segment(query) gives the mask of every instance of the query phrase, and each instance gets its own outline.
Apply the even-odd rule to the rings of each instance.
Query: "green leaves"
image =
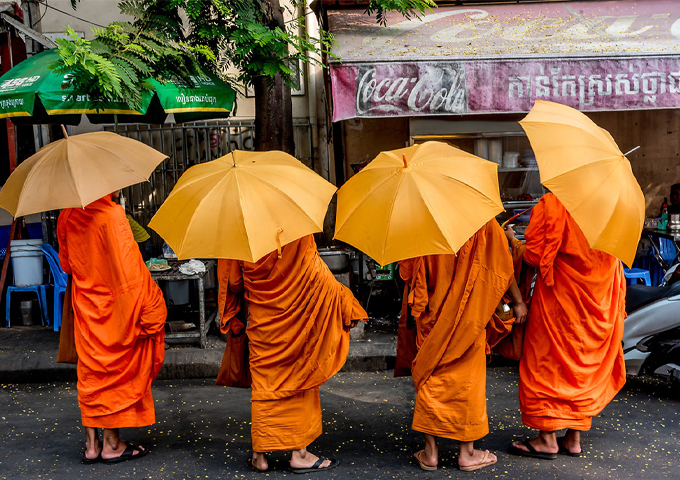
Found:
[[[333,37],[329,32],[321,30],[318,38],[307,34],[302,9],[306,4],[301,0],[292,0],[292,6],[284,19],[278,0],[123,0],[118,4],[122,13],[131,17],[131,21],[114,22],[104,29],[92,29],[96,38],[92,42],[79,38],[69,27],[67,40],[57,40],[62,64],[54,66],[59,73],[71,73],[71,84],[101,100],[122,97],[128,99],[133,109],[138,106],[143,90],[150,87],[143,80],[150,77],[160,81],[173,76],[191,84],[190,76],[208,70],[229,81],[225,69],[231,68],[239,71],[238,82],[244,85],[252,84],[257,77],[266,76],[273,80],[278,75],[292,87],[296,86],[298,65],[305,63],[323,64],[323,57],[332,56]],[[409,19],[420,15],[437,5],[431,0],[371,0],[365,11],[385,26],[387,12],[395,11]],[[187,22],[186,29],[180,15],[184,11]],[[80,0],[71,0],[74,9]]]
[[[67,75],[68,80],[63,84],[63,88],[75,87],[76,91],[89,95],[92,99],[93,107],[97,109],[103,98],[113,98],[122,96],[124,92],[122,86],[125,80],[116,69],[116,65],[111,61],[103,56],[93,52],[91,46],[91,42],[81,38],[69,27],[66,32],[69,39],[57,39],[59,54],[63,63],[49,66],[59,74]]]
[[[385,26],[387,22],[386,15],[389,12],[397,12],[409,20],[420,16],[436,7],[436,3],[432,0],[370,0],[369,4],[366,8],[365,13],[371,16],[375,15],[377,20],[380,25]]]
[[[88,41],[78,37],[71,28],[67,29],[68,40],[57,40],[62,64],[53,66],[58,73],[70,74],[70,82],[64,86],[74,86],[78,92],[85,92],[91,96],[94,109],[107,100],[125,98],[132,107],[138,109],[141,105],[142,92],[151,88],[143,79],[151,77],[157,80],[172,76],[191,84],[190,76],[200,74],[204,69],[203,64],[215,63],[217,57],[212,49],[203,45],[192,45],[185,41],[178,5],[185,2],[173,0],[124,0],[119,3],[120,12],[132,17],[132,21],[116,21],[106,28],[92,29],[96,40]]]
[[[305,17],[301,14],[307,2],[300,0],[292,0],[286,19],[278,13],[280,0],[172,0],[175,5],[186,9],[188,20],[187,42],[194,46],[207,45],[212,49],[218,60],[215,66],[236,69],[239,73],[239,82],[245,85],[252,84],[256,77],[265,76],[271,79],[278,75],[293,88],[298,81],[296,74],[298,66],[304,63],[323,65],[323,58],[333,55],[330,51],[334,43],[333,36],[322,29],[318,37],[307,34]],[[437,5],[431,0],[372,0],[365,12],[373,16],[382,24],[386,23],[385,14],[390,11],[396,11],[409,18],[417,16]],[[224,70],[214,72],[223,75]]]

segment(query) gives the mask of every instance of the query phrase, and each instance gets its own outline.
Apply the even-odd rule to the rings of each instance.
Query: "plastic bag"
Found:
[[[162,248],[163,256],[164,258],[175,259],[178,257],[176,255],[170,246],[166,243],[164,243]]]
[[[163,259],[154,258],[150,258],[149,260],[145,262],[147,267],[150,271],[160,271],[167,270],[171,268],[168,263],[167,260]]]
[[[201,274],[206,272],[206,268],[204,264],[199,260],[193,259],[183,264],[179,267],[179,271],[184,274],[187,275]]]

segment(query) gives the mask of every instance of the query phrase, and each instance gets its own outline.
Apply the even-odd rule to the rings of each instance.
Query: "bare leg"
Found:
[[[530,444],[534,447],[537,452],[548,453],[557,453],[559,449],[555,432],[553,431],[540,431],[538,437],[529,441]],[[512,445],[517,448],[524,451],[529,451],[526,446],[521,443],[523,442],[515,441]]]
[[[290,466],[293,468],[311,468],[314,464],[314,463],[320,458],[308,452],[306,448],[303,448],[299,450],[293,450],[291,455]],[[319,467],[320,469],[328,467],[331,463],[330,459],[325,459]]]
[[[494,454],[487,451],[478,450],[474,449],[474,442],[460,442],[460,452],[458,461],[459,467],[465,467],[477,465],[483,462],[488,463],[494,463],[498,460]]]
[[[120,440],[119,435],[119,429],[103,429],[103,447],[101,455],[104,460],[121,456],[127,447],[125,443]],[[145,451],[141,446],[133,451],[133,456]]]
[[[102,447],[99,440],[98,433],[97,429],[93,427],[85,427],[86,433],[86,448],[83,456],[89,460],[93,460],[98,457],[102,450]]]
[[[259,452],[253,452],[253,454],[250,461],[252,466],[257,470],[264,471],[268,470],[268,461],[265,453]]]
[[[437,437],[430,434],[425,433],[424,435],[425,445],[424,449],[415,453],[414,455],[418,461],[427,466],[434,467],[438,466],[438,450]]]
[[[581,432],[577,430],[568,429],[563,441],[561,442],[561,446],[565,449],[574,454],[582,452],[580,441],[581,436]]]

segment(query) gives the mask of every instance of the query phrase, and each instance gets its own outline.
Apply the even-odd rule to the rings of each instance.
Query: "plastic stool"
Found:
[[[649,271],[644,269],[636,268],[626,269],[628,268],[624,267],[624,275],[626,279],[642,279],[645,285],[651,286],[651,276]]]
[[[14,292],[24,291],[25,292],[33,292],[37,295],[40,308],[42,325],[45,326],[49,324],[47,308],[46,285],[39,285],[35,286],[8,286],[6,296],[6,327],[10,328],[10,310],[11,294]]]

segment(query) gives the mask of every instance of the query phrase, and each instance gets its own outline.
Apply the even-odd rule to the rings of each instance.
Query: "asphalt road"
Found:
[[[595,419],[592,430],[583,436],[586,456],[579,458],[561,456],[553,461],[513,457],[504,452],[510,442],[534,434],[521,424],[517,396],[517,370],[512,367],[489,368],[487,394],[491,433],[477,444],[498,454],[499,462],[494,466],[471,474],[456,469],[457,442],[445,439],[440,442],[440,469],[435,472],[422,472],[411,459],[412,453],[421,447],[421,435],[409,429],[415,395],[410,378],[392,378],[391,372],[338,374],[322,388],[322,406],[324,410],[324,434],[310,446],[310,451],[340,458],[341,464],[334,470],[306,475],[294,475],[287,471],[287,454],[273,453],[269,459],[273,470],[264,474],[251,471],[244,463],[250,448],[249,391],[215,386],[204,380],[161,381],[153,385],[158,423],[146,428],[122,430],[122,437],[150,446],[153,451],[144,458],[115,465],[81,465],[79,461],[84,442],[77,405],[77,392],[73,383],[2,385],[0,392],[0,478],[5,479],[219,479],[305,478],[354,479],[429,479],[452,478],[503,479],[647,479],[680,478],[680,394],[666,385],[636,381],[628,383],[611,404]]]

